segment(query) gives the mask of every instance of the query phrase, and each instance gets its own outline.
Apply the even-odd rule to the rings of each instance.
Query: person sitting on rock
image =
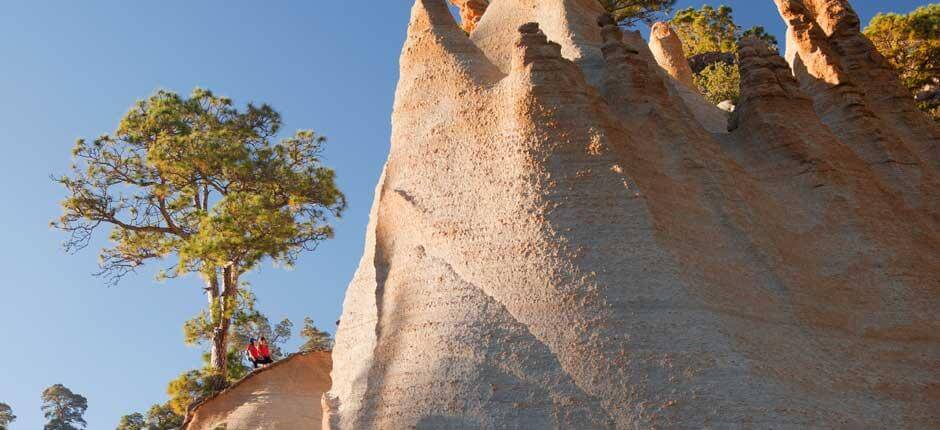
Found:
[[[249,360],[252,364],[254,369],[256,369],[261,365],[269,364],[272,362],[270,358],[270,353],[266,359],[265,356],[261,351],[260,344],[254,338],[250,338],[248,346],[246,348],[246,354]],[[267,350],[267,346],[265,345],[265,350]]]
[[[273,361],[267,341],[265,337],[261,335],[257,348],[261,364],[269,364],[273,362]]]

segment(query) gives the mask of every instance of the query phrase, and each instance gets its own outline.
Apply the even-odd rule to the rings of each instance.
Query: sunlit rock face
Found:
[[[649,46],[658,64],[673,78],[690,88],[695,88],[695,84],[693,78],[693,72],[683,51],[682,42],[675,31],[666,22],[657,22],[651,27]]]
[[[936,220],[940,218],[940,197],[937,174],[940,170],[940,131],[934,122],[918,110],[909,91],[902,86],[892,67],[861,32],[859,18],[846,0],[775,0],[788,27],[786,55],[804,91],[812,97],[818,116],[842,141],[871,166],[872,170],[886,186],[910,205],[927,210]]]
[[[794,75],[787,62],[758,42],[747,40],[741,45],[742,97],[729,123],[714,124],[694,108],[702,99],[666,73],[637,33],[623,34],[592,0],[499,0],[491,4],[469,37],[456,23],[443,0],[416,0],[401,60],[401,75],[394,108],[391,152],[375,194],[363,258],[346,296],[334,354],[333,387],[323,400],[327,429],[599,428],[936,428],[940,401],[940,242],[935,205],[937,170],[928,156],[936,130],[911,118],[911,126],[886,119],[892,111],[907,119],[906,106],[848,89],[844,82],[814,82],[810,66]],[[876,144],[907,150],[884,167],[865,151]],[[803,39],[829,38],[812,12],[790,24],[817,29]],[[808,47],[803,64],[836,68],[837,49],[826,59]],[[865,136],[872,119],[892,141]]]
[[[198,404],[189,412],[184,429],[189,430],[267,430],[290,429],[318,429],[322,424],[321,397],[330,387],[331,356],[329,352],[310,352],[292,356],[251,374],[224,391]]]

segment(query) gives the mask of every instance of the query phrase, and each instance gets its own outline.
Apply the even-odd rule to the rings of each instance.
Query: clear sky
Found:
[[[58,201],[64,196],[48,175],[67,171],[73,140],[111,132],[134,101],[162,88],[184,93],[199,85],[243,103],[249,101],[270,103],[283,114],[286,132],[306,127],[330,137],[325,161],[336,169],[350,204],[345,217],[336,224],[336,238],[303,257],[291,272],[267,266],[248,276],[263,310],[275,321],[288,316],[298,325],[308,315],[331,332],[341,311],[342,295],[359,261],[373,190],[388,151],[391,109],[397,76],[397,62],[411,6],[411,0],[351,1],[162,1],[158,2],[5,0],[0,15],[0,200],[0,262],[0,333],[4,358],[0,363],[0,401],[10,404],[18,418],[13,430],[41,428],[40,395],[43,388],[59,382],[89,398],[87,418],[91,430],[114,428],[120,416],[165,401],[165,384],[183,371],[199,366],[199,350],[183,346],[181,325],[205,305],[198,279],[191,277],[158,285],[149,271],[130,277],[112,289],[93,276],[98,245],[69,257],[59,248],[64,234],[50,230],[47,223],[59,214]],[[746,27],[760,23],[782,40],[784,27],[771,0],[680,1],[681,6],[724,3],[733,6],[738,23]],[[929,0],[856,0],[852,2],[866,23],[877,11],[907,12]]]

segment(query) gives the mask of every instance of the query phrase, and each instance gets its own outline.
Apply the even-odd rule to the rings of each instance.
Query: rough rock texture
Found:
[[[258,430],[311,429],[322,428],[321,397],[330,387],[331,356],[329,352],[311,352],[291,356],[265,368],[256,371],[219,394],[206,400],[192,409],[183,428],[189,430],[215,430],[221,426],[227,430]]]
[[[475,29],[477,23],[483,15],[489,5],[489,0],[450,0],[452,4],[460,8],[462,28],[469,33]]]
[[[678,36],[668,24],[663,22],[656,22],[651,29],[649,47],[653,54],[657,62],[668,74],[679,82],[691,88],[695,88],[693,77],[693,73],[688,60],[683,51],[682,42]]]
[[[937,428],[940,424],[940,237],[932,199],[940,190],[931,179],[938,171],[913,156],[880,165],[866,157],[874,139],[859,132],[860,120],[891,114],[889,99],[828,105],[793,76],[785,60],[753,40],[741,46],[742,96],[727,135],[709,131],[636,33],[623,34],[592,0],[500,0],[492,4],[469,38],[457,25],[442,0],[416,0],[402,57],[390,155],[377,188],[360,267],[348,289],[334,353],[333,387],[324,399],[328,429],[611,428]],[[927,148],[930,130],[884,120],[878,126],[899,145]],[[830,98],[844,94],[844,85],[828,89]]]
[[[860,31],[860,19],[846,0],[775,0],[782,15],[789,27],[787,38],[787,57],[804,90],[813,95],[818,115],[841,137],[862,142],[863,157],[870,161],[890,159],[898,166],[921,164],[931,166],[935,174],[940,168],[940,129],[918,110],[908,91],[900,82],[890,64]],[[919,176],[921,169],[899,167],[907,176]]]

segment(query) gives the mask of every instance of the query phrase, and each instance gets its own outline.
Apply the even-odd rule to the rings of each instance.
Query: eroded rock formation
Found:
[[[795,79],[788,63],[755,40],[741,45],[742,95],[728,133],[719,133],[656,61],[637,33],[622,33],[593,0],[501,0],[492,4],[469,37],[458,27],[443,0],[416,0],[401,62],[390,154],[376,191],[363,258],[347,293],[334,355],[333,388],[325,398],[327,427],[335,429],[440,428],[928,428],[940,426],[940,320],[940,264],[935,175],[930,156],[932,130],[908,114],[904,105],[892,109],[892,97],[865,94],[861,87],[890,83],[852,82],[862,61],[842,69],[844,42],[834,43],[817,22],[817,9],[780,1],[804,65]],[[807,78],[831,69],[836,82]]]
[[[775,0],[782,15],[789,25],[787,37],[787,57],[805,93],[812,96],[818,116],[844,143],[869,164],[885,185],[912,206],[926,209],[936,220],[940,218],[940,199],[937,176],[940,171],[940,130],[928,117],[918,110],[907,89],[903,87],[890,65],[860,31],[859,19],[846,0]]]
[[[483,15],[489,5],[489,0],[451,0],[449,1],[460,9],[462,28],[469,33],[475,29],[477,23]]]
[[[682,43],[675,31],[666,23],[662,22],[656,22],[651,29],[649,46],[658,64],[671,76],[679,82],[691,88],[695,88],[692,70],[686,57],[683,50]]]
[[[184,429],[189,430],[264,430],[291,429],[318,429],[322,426],[321,397],[330,387],[331,356],[329,352],[310,352],[294,355],[251,374],[224,391],[196,405],[188,414]]]

